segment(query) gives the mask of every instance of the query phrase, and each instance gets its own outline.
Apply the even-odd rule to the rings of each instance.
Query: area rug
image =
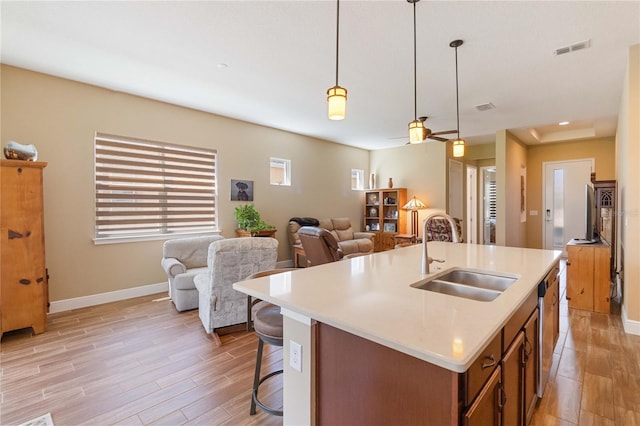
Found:
[[[18,426],[54,426],[51,415],[50,413],[46,413],[46,414],[33,419],[21,424],[21,425]]]

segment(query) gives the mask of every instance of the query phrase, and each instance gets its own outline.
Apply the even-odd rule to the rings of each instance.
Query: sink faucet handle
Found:
[[[428,257],[429,264],[430,263],[436,262],[439,263],[443,263],[446,261],[443,259],[435,259],[431,257]]]

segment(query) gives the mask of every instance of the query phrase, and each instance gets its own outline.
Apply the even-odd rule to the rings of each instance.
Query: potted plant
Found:
[[[247,205],[236,206],[234,214],[238,227],[236,230],[236,236],[240,237],[255,236],[264,236],[273,237],[277,229],[272,225],[267,223],[261,219],[260,214],[252,203]]]

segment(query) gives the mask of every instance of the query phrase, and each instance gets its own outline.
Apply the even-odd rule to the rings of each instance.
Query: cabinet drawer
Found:
[[[477,395],[482,387],[501,360],[501,333],[498,333],[487,347],[481,353],[471,366],[464,374],[466,385],[464,388],[466,390],[465,401],[465,406],[469,405]]]

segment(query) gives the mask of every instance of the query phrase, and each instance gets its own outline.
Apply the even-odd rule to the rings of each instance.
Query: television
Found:
[[[596,220],[596,203],[594,187],[590,182],[585,185],[585,198],[586,202],[585,209],[585,235],[584,239],[588,242],[599,242],[599,238],[597,225]]]

